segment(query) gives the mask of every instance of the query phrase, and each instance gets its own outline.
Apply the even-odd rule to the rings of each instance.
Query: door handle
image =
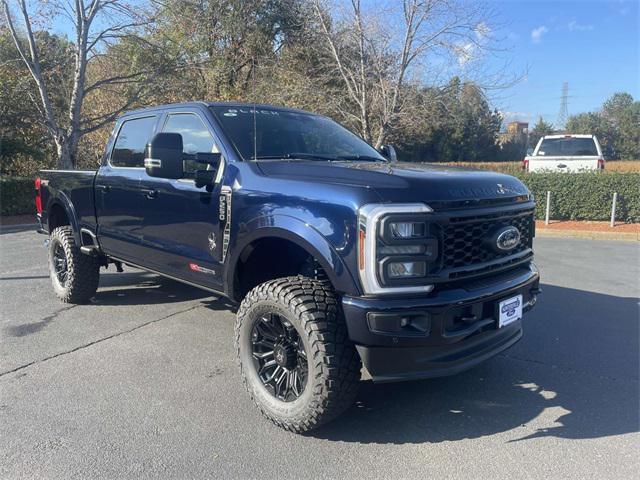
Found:
[[[156,198],[158,194],[158,191],[155,189],[142,189],[142,192],[147,198],[152,199]]]
[[[95,185],[95,188],[98,190],[104,192],[102,193],[107,193],[112,188],[108,185]]]

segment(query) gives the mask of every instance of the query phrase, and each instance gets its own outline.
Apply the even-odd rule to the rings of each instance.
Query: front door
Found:
[[[141,223],[143,215],[143,199],[140,184],[144,169],[144,151],[146,143],[150,140],[155,130],[158,115],[148,115],[134,118],[125,118],[116,128],[117,136],[106,163],[100,169],[95,182],[95,198],[98,221],[98,236],[102,249],[107,253],[119,259],[140,263],[141,247]]]
[[[211,187],[196,188],[193,178],[195,169],[204,169],[208,166],[190,161],[184,161],[185,178],[177,180],[150,177],[143,171],[141,186],[147,194],[142,197],[144,214],[141,227],[142,243],[145,250],[145,265],[160,272],[217,290],[222,292],[222,253],[223,243],[220,228],[219,211],[222,177],[224,170],[224,158],[218,168],[215,184]],[[219,152],[211,130],[204,119],[195,112],[176,110],[166,116],[159,131],[182,134],[184,153]]]

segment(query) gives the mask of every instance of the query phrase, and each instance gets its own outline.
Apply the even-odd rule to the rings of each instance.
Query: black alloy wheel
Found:
[[[56,243],[53,250],[53,267],[56,277],[60,284],[63,288],[66,286],[69,276],[67,259],[66,254],[63,247],[61,243]]]
[[[267,390],[278,399],[286,402],[293,401],[300,397],[304,391],[308,376],[308,360],[304,345],[294,326],[289,321],[277,314],[273,313],[264,315],[256,320],[251,333],[251,346],[254,366],[260,379]]]

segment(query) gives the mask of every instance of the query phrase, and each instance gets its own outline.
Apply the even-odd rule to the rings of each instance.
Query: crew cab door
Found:
[[[113,147],[105,163],[99,170],[95,183],[95,201],[98,220],[98,236],[102,249],[112,256],[137,263],[142,252],[141,245],[142,238],[141,223],[143,215],[143,199],[140,184],[144,169],[144,151],[146,144],[151,138],[155,131],[160,115],[148,113],[138,117],[126,117],[115,126],[116,136]]]
[[[142,197],[144,214],[141,225],[142,245],[144,249],[145,265],[162,273],[222,291],[222,252],[223,244],[219,211],[224,158],[217,168],[216,180],[213,186],[197,188],[193,178],[195,170],[208,167],[191,161],[184,161],[185,178],[177,180],[151,177],[142,171],[141,188],[147,193]],[[207,119],[196,111],[177,109],[169,112],[161,121],[159,132],[181,133],[183,140],[184,153],[219,152],[218,145]]]

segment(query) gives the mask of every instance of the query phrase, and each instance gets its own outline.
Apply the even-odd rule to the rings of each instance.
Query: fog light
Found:
[[[425,262],[393,262],[388,264],[388,274],[390,278],[404,278],[421,277],[425,276],[426,272],[426,266]]]
[[[421,238],[425,236],[426,224],[422,222],[394,222],[390,224],[390,230],[393,237],[397,239],[402,239]]]

